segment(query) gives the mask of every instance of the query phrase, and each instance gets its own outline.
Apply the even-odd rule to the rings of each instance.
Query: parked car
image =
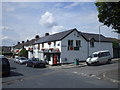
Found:
[[[16,57],[14,60],[15,64],[16,63],[19,61],[19,57]]]
[[[112,58],[109,51],[107,50],[102,51],[94,52],[91,56],[90,55],[86,61],[87,65],[96,65],[108,63],[111,63],[111,60]]]
[[[1,69],[3,70],[0,70],[1,77],[2,76],[9,76],[10,74],[10,64],[7,58],[2,55],[0,55],[0,67],[3,67]]]
[[[29,65],[29,67],[33,67],[33,68],[37,67],[44,68],[46,67],[46,62],[45,62],[41,60],[38,59],[40,58],[32,58],[28,59],[28,62],[26,64],[27,68]]]
[[[19,57],[17,63],[20,64],[27,64],[25,63],[29,60],[25,57]]]

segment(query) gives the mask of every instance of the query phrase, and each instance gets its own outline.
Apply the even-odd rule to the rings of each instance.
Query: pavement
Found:
[[[119,69],[120,69],[119,67],[111,70],[105,71],[103,74],[102,72],[100,78],[102,75],[102,79],[106,79],[111,81],[114,82],[120,83],[120,77],[119,79],[120,75],[120,72],[117,71],[120,71]],[[76,68],[83,67],[87,66],[86,62],[80,62],[79,65],[75,65],[74,63],[70,64],[66,64],[55,66],[46,66],[49,68],[58,68],[65,69]],[[120,62],[120,58],[115,58],[117,59],[112,59],[112,62]],[[85,75],[88,76],[90,75]],[[99,77],[98,76],[98,78],[99,78]]]

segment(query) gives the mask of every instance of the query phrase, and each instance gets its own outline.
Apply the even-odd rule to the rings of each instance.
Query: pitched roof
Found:
[[[34,44],[36,42],[34,41],[39,39],[32,39],[32,40],[22,43],[16,45],[12,48],[20,49],[24,47],[25,46],[29,46]]]
[[[99,42],[99,34],[86,33],[81,32],[81,35],[88,41],[92,39],[93,39],[97,42]],[[103,42],[112,42],[104,36],[100,34],[100,41]]]
[[[35,39],[33,39],[29,41],[24,43],[24,46],[29,46],[35,43]]]
[[[19,43],[21,44],[18,44],[12,47],[18,49],[19,49],[23,48],[24,44],[23,43]]]
[[[66,31],[54,34],[42,37],[34,43],[36,44],[39,43],[43,43],[48,42],[61,40],[67,36],[68,35],[75,30],[77,29],[72,29],[67,31]]]
[[[113,41],[117,41],[115,42],[120,43],[120,39],[114,38],[107,37],[109,38],[106,38],[113,42]]]
[[[1,46],[0,48],[0,52],[5,53],[11,53],[11,46]]]
[[[97,43],[99,40],[99,34],[95,34],[89,33],[80,32],[76,29],[70,29],[72,30],[65,31],[58,33],[47,36],[42,37],[38,40],[35,42],[35,44],[49,42],[54,41],[58,41],[63,39],[64,38],[68,35],[75,30],[82,36],[83,36],[84,39],[88,41],[90,40],[88,39],[94,39]],[[103,42],[112,42],[104,36],[100,34],[100,41]]]

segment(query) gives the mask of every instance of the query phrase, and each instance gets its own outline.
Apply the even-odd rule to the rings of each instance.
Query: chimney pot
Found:
[[[49,33],[45,33],[45,36],[49,36]]]
[[[24,43],[24,41],[21,42]]]
[[[29,42],[29,40],[26,41]]]
[[[20,44],[20,42],[17,43]]]
[[[35,39],[38,39],[39,37],[39,35],[37,35],[36,34]]]

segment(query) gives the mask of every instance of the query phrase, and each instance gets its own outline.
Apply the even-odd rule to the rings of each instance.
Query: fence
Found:
[[[120,48],[113,48],[113,58],[120,58]]]

